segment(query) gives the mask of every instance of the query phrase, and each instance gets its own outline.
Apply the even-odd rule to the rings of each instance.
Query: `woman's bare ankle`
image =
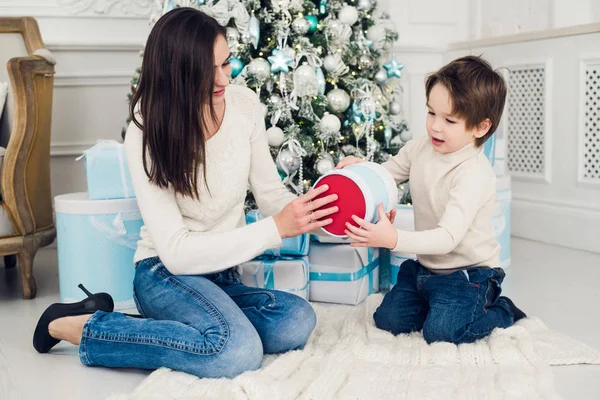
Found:
[[[56,339],[68,341],[70,343],[76,345],[80,344],[84,324],[90,318],[91,314],[85,314],[85,315],[62,317],[64,318],[59,318],[51,322],[48,327],[49,334]]]

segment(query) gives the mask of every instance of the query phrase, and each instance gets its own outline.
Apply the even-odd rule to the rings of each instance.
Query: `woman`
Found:
[[[34,336],[34,345],[39,352],[46,352],[62,339],[79,346],[79,356],[84,365],[154,369],[166,367],[203,377],[231,377],[260,367],[264,353],[279,353],[303,347],[317,322],[314,312],[306,301],[292,294],[243,286],[234,267],[271,248],[281,246],[283,238],[293,237],[332,223],[327,216],[336,212],[337,208],[326,205],[337,199],[335,195],[314,199],[327,189],[313,190],[298,198],[288,192],[282,183],[270,156],[259,99],[250,89],[229,84],[231,69],[225,31],[215,20],[192,8],[178,8],[166,14],[156,23],[147,41],[138,88],[131,102],[132,121],[126,134],[125,145],[132,181],[144,223],[135,257],[134,300],[143,319],[112,312],[112,300],[107,294],[96,294],[75,305],[53,305],[42,315]],[[243,208],[248,183],[264,216],[272,216],[245,227]]]

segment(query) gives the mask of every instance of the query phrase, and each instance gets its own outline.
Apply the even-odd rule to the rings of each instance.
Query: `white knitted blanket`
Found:
[[[276,356],[266,356],[261,370],[245,373],[233,379],[203,379],[164,368],[155,371],[138,386],[131,395],[112,396],[110,400],[233,399],[283,399],[327,400],[332,399],[469,399],[475,400],[498,399],[560,399],[554,387],[550,365],[600,364],[600,352],[564,335],[550,330],[538,318],[528,318],[507,329],[497,329],[488,338],[475,343],[456,346],[448,343],[426,344],[421,334],[394,336],[373,326],[372,314],[383,298],[381,294],[371,296],[359,306],[349,306],[314,304],[318,319],[318,324],[305,349]]]

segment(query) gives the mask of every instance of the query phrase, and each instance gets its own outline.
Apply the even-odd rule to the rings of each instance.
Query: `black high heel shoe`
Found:
[[[91,294],[81,283],[77,286],[87,294],[87,298],[79,302],[73,303],[55,303],[48,307],[41,316],[37,324],[33,337],[33,347],[40,353],[46,353],[53,347],[61,341],[54,338],[50,335],[48,327],[51,322],[59,318],[70,316],[75,316],[87,314],[92,314],[99,310],[107,312],[112,312],[114,308],[114,302],[111,296],[107,293],[101,293]]]

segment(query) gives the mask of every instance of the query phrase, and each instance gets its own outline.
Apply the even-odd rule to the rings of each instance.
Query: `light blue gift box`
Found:
[[[496,201],[492,221],[497,240],[500,246],[500,266],[505,269],[509,267],[511,263],[511,248],[510,244],[511,228],[511,181],[510,176],[506,175],[505,176],[497,177],[497,182]]]
[[[274,290],[274,289],[294,294],[308,301],[309,297],[309,266],[307,257],[293,257],[281,256],[277,257],[273,256],[263,255],[251,261],[241,264],[239,268],[243,284],[247,286]]]
[[[390,288],[397,284],[397,277],[400,270],[400,266],[407,260],[416,260],[415,255],[405,254],[407,253],[394,252],[390,252]]]
[[[55,197],[60,302],[75,302],[83,299],[85,295],[77,286],[81,283],[92,293],[101,292],[109,293],[114,298],[116,310],[136,309],[133,299],[133,280],[135,272],[134,256],[140,236],[140,232],[143,222],[135,199],[103,200],[90,200],[86,193],[72,193]]]
[[[315,242],[311,246],[311,250],[309,254],[310,272],[310,285],[309,289],[311,301],[357,305],[362,302],[368,295],[379,291],[379,249],[369,248],[356,248],[346,244],[327,244]]]
[[[96,145],[85,151],[84,156],[85,160],[87,183],[89,198],[93,200],[121,199],[134,198],[135,196],[123,144],[112,140],[100,140]]]
[[[263,254],[275,256],[305,256],[309,254],[309,248],[310,242],[308,233],[291,238],[283,239],[282,247],[268,250]],[[262,219],[264,219],[259,210],[251,210],[246,215],[246,223],[250,224]]]
[[[493,135],[484,143],[483,148],[484,153],[490,162],[492,166],[494,166],[496,159],[496,135]]]

